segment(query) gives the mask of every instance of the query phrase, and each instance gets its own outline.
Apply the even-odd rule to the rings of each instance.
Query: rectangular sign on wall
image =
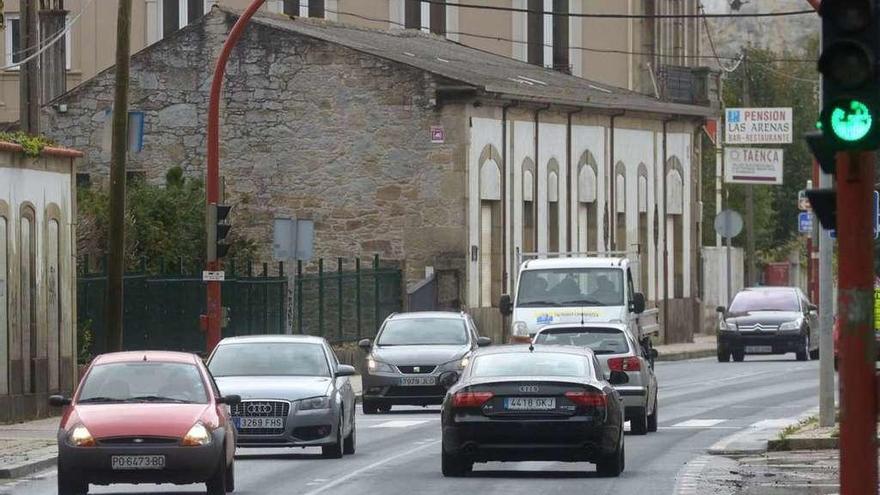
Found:
[[[725,112],[725,144],[792,144],[792,123],[793,113],[792,108],[727,108]]]
[[[726,147],[724,155],[724,179],[726,183],[781,185],[783,181],[783,162],[784,154],[782,149],[772,148],[752,148]]]

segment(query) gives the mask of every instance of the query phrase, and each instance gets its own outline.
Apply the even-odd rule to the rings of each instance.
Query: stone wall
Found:
[[[422,71],[311,38],[252,23],[231,57],[227,72],[221,123],[221,167],[228,203],[233,205],[233,232],[257,240],[262,259],[271,257],[272,221],[276,215],[315,219],[316,232],[315,255],[328,258],[379,255],[383,258],[402,261],[408,281],[423,278],[425,265],[463,265],[466,252],[465,173],[466,120],[464,106],[432,107],[434,79]],[[189,176],[204,174],[206,114],[210,77],[217,52],[234,19],[216,8],[209,16],[132,57],[131,112],[145,112],[145,148],[132,156],[128,169],[142,171],[148,180],[161,181],[167,168],[181,165]],[[44,132],[58,143],[88,150],[80,172],[91,173],[93,182],[108,174],[114,73],[111,68],[56,101],[68,105],[65,114],[52,105],[44,110]],[[447,133],[446,144],[431,144],[431,125],[443,125]]]

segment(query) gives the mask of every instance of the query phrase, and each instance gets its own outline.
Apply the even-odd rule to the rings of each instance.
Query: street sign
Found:
[[[203,281],[221,281],[219,282],[225,281],[225,271],[203,271],[202,278]]]
[[[787,144],[792,143],[792,108],[730,108],[725,110],[725,144]]]
[[[430,130],[431,134],[431,142],[435,144],[443,144],[445,141],[445,129],[441,126],[431,126]]]
[[[725,147],[724,167],[725,183],[777,185],[782,184],[783,162],[784,153],[782,149],[770,148],[753,148]]]
[[[314,220],[283,218],[275,218],[273,232],[273,255],[276,260],[292,262],[298,260],[307,261],[311,259],[313,254],[314,230]]]
[[[799,233],[808,235],[812,233],[813,227],[812,214],[808,212],[802,212],[798,214],[798,227]]]
[[[880,192],[875,190],[873,193],[873,211],[872,215],[873,219],[873,224],[874,240],[880,238]],[[836,230],[829,231],[829,236],[834,239],[836,239]]]
[[[725,209],[716,216],[714,223],[714,227],[717,234],[725,238],[733,238],[741,233],[743,226],[743,220],[740,214],[733,210]]]
[[[800,190],[798,193],[798,209],[802,211],[810,211],[811,207],[808,199],[806,195],[806,190]]]

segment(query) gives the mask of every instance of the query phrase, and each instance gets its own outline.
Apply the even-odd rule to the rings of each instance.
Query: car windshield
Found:
[[[753,291],[742,291],[736,295],[729,309],[730,313],[736,313],[740,314],[759,311],[774,311],[797,312],[800,310],[797,296],[793,290],[765,290]]]
[[[569,345],[591,348],[595,354],[623,354],[629,352],[629,347],[626,336],[621,330],[613,328],[574,328],[558,328],[541,331],[535,338],[535,344]]]
[[[516,303],[518,307],[555,307],[578,306],[623,306],[625,285],[623,279],[623,270],[611,268],[573,268],[571,269],[539,269],[523,271],[519,283],[519,291]]]
[[[476,377],[544,376],[573,377],[587,377],[592,375],[587,356],[566,353],[544,352],[514,352],[510,353],[489,354],[476,357],[472,366],[471,376]]]
[[[377,344],[381,346],[424,345],[464,345],[468,343],[467,331],[464,320],[457,318],[402,318],[388,321],[377,339]]]
[[[208,397],[204,382],[198,369],[194,364],[149,361],[100,364],[93,367],[82,385],[77,402],[82,404],[89,403],[137,402],[162,402],[207,403]]]
[[[208,367],[214,377],[241,376],[309,376],[330,377],[330,371],[323,345],[314,343],[250,342],[244,343],[224,344],[218,347],[208,363]]]

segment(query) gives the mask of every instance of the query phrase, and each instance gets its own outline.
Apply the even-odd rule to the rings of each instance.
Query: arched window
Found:
[[[535,167],[534,163],[530,158],[526,158],[522,164],[522,238],[522,251],[528,253],[532,253],[536,251],[536,211],[534,199],[535,175]]]
[[[45,267],[47,290],[46,310],[47,314],[47,337],[46,342],[48,358],[47,366],[48,378],[48,389],[53,392],[60,390],[60,371],[62,331],[62,312],[63,300],[61,296],[61,260],[60,255],[61,251],[60,210],[56,205],[50,204],[46,212],[48,218],[45,243],[46,262]]]
[[[560,235],[559,198],[559,167],[558,163],[555,159],[551,159],[548,164],[547,181],[548,219],[548,252],[556,253],[560,251],[559,237]]]
[[[503,234],[501,230],[501,217],[502,213],[501,202],[501,171],[499,165],[502,159],[496,148],[488,144],[481,153],[480,162],[480,293],[480,306],[485,307],[491,307],[500,299],[502,279],[503,256],[501,250],[501,241]]]
[[[639,290],[643,292],[647,292],[648,282],[648,198],[648,177],[647,168],[644,163],[640,163],[638,170],[637,196],[638,208],[638,238],[640,270],[639,283]]]
[[[26,393],[36,393],[37,324],[36,244],[35,211],[31,205],[27,204],[21,208],[19,238],[20,268],[20,301],[21,355],[23,366],[23,388]]]
[[[615,250],[620,251],[628,251],[627,236],[626,211],[626,170],[625,166],[622,162],[618,162],[615,168],[615,182],[614,207],[616,231],[615,240]]]
[[[578,187],[577,206],[577,244],[579,252],[598,251],[597,234],[598,219],[597,212],[597,167],[594,157],[589,151],[585,151],[578,162],[578,176],[577,181]]]
[[[10,288],[8,250],[9,236],[7,216],[8,212],[7,205],[0,200],[0,395],[6,395],[10,393],[8,372],[10,331],[9,324],[9,294]]]
[[[668,160],[666,170],[666,229],[667,247],[672,256],[670,271],[672,275],[672,294],[674,298],[680,298],[684,296],[684,264],[683,249],[684,245],[683,226],[683,215],[685,198],[682,167],[678,158],[673,157]]]

